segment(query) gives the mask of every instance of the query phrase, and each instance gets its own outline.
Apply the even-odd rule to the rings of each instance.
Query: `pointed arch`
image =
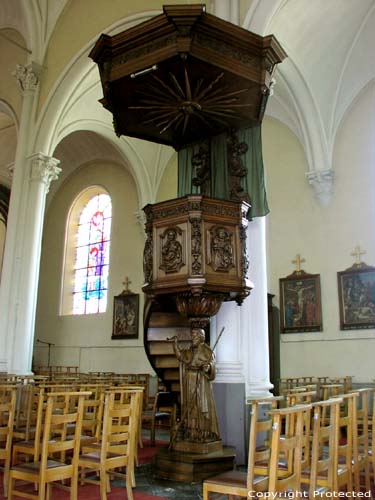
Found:
[[[106,313],[107,303],[109,265],[111,233],[112,205],[111,198],[105,189],[100,186],[90,186],[82,191],[74,201],[70,209],[66,225],[65,248],[62,292],[60,313],[63,315]]]

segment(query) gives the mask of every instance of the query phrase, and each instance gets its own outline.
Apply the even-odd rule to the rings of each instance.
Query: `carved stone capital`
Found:
[[[16,70],[12,74],[16,79],[20,89],[22,93],[26,91],[35,91],[37,87],[39,82],[40,68],[36,63],[31,63],[27,65],[16,64]]]
[[[334,175],[333,169],[327,169],[318,171],[306,173],[307,178],[310,185],[314,188],[316,197],[323,206],[327,206],[331,199],[333,193],[333,189]]]
[[[31,161],[31,168],[30,179],[33,181],[39,181],[45,184],[47,193],[49,189],[51,181],[56,180],[58,177],[62,169],[58,167],[60,160],[45,155],[41,153],[37,153],[29,158]]]
[[[147,220],[146,215],[143,211],[142,209],[141,209],[133,213],[142,230],[142,232],[145,236],[145,230],[146,218]]]

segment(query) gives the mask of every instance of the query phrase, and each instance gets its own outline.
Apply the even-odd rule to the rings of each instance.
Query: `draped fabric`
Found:
[[[242,129],[237,132],[239,142],[245,142],[248,146],[248,150],[241,158],[243,164],[247,170],[247,175],[241,179],[241,183],[244,190],[249,196],[251,204],[250,218],[263,216],[269,213],[265,187],[263,159],[262,154],[261,125],[255,127]],[[211,169],[211,196],[217,198],[230,200],[229,192],[228,165],[228,153],[227,134],[223,133],[210,139]],[[199,150],[199,145],[192,145],[178,152],[178,197],[190,194],[196,194],[200,192],[200,188],[192,185],[192,179],[194,176],[193,168],[191,164],[191,158]]]
[[[178,198],[190,194],[200,194],[200,187],[192,185],[192,179],[194,175],[193,169],[191,161],[194,154],[196,154],[199,148],[199,145],[194,145],[183,149],[178,152]]]

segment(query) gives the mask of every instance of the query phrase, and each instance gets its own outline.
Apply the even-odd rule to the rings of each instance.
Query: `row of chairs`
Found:
[[[99,400],[91,399],[96,396],[90,391],[50,391],[44,387],[36,387],[34,394],[36,410],[35,425],[29,429],[29,440],[17,441],[13,439],[17,431],[13,432],[16,404],[16,388],[9,386],[3,393],[0,409],[0,457],[4,462],[4,491],[11,499],[14,495],[30,498],[49,498],[52,482],[70,479],[70,499],[77,499],[78,473],[80,469],[82,482],[90,482],[94,480],[86,475],[87,471],[92,471],[99,475],[101,500],[106,498],[106,492],[110,490],[109,473],[124,475],[128,498],[133,499],[132,489],[135,485],[134,465],[137,457],[137,443],[139,435],[143,388],[135,387],[117,388],[100,393]],[[39,485],[36,495],[17,486],[17,479]],[[122,470],[118,472],[119,468],[127,470],[125,476]],[[59,482],[60,487],[67,487]]]
[[[304,388],[309,388],[312,390],[316,390],[318,400],[326,399],[327,387],[337,385],[337,393],[341,392],[345,393],[353,389],[353,376],[335,377],[330,377],[326,376],[318,377],[308,376],[306,377],[282,378],[278,380],[278,393],[281,395],[288,393],[292,389]]]
[[[363,488],[369,493],[375,469],[375,432],[370,433],[368,429],[375,429],[375,406],[374,389],[366,388],[321,401],[314,401],[310,393],[304,402],[301,392],[296,392],[298,398],[287,402],[296,406],[281,406],[286,403],[283,396],[249,401],[251,412],[248,467],[246,472],[232,471],[224,473],[204,481],[203,490],[203,500],[209,500],[211,492],[248,498],[261,496],[264,492],[281,496],[287,492],[291,493],[295,499],[302,496],[308,498],[339,496],[339,491],[360,493]],[[371,399],[373,407],[372,417],[369,413],[368,403]]]

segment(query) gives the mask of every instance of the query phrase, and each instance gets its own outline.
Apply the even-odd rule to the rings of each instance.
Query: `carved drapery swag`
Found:
[[[263,216],[269,213],[265,187],[263,159],[262,154],[261,125],[255,127],[242,129],[234,132],[224,133],[214,137],[204,143],[191,145],[179,151],[178,156],[178,197],[190,194],[204,194],[218,198],[237,201],[242,200],[250,202],[252,207],[249,214],[249,218]],[[208,170],[208,162],[212,168]]]

